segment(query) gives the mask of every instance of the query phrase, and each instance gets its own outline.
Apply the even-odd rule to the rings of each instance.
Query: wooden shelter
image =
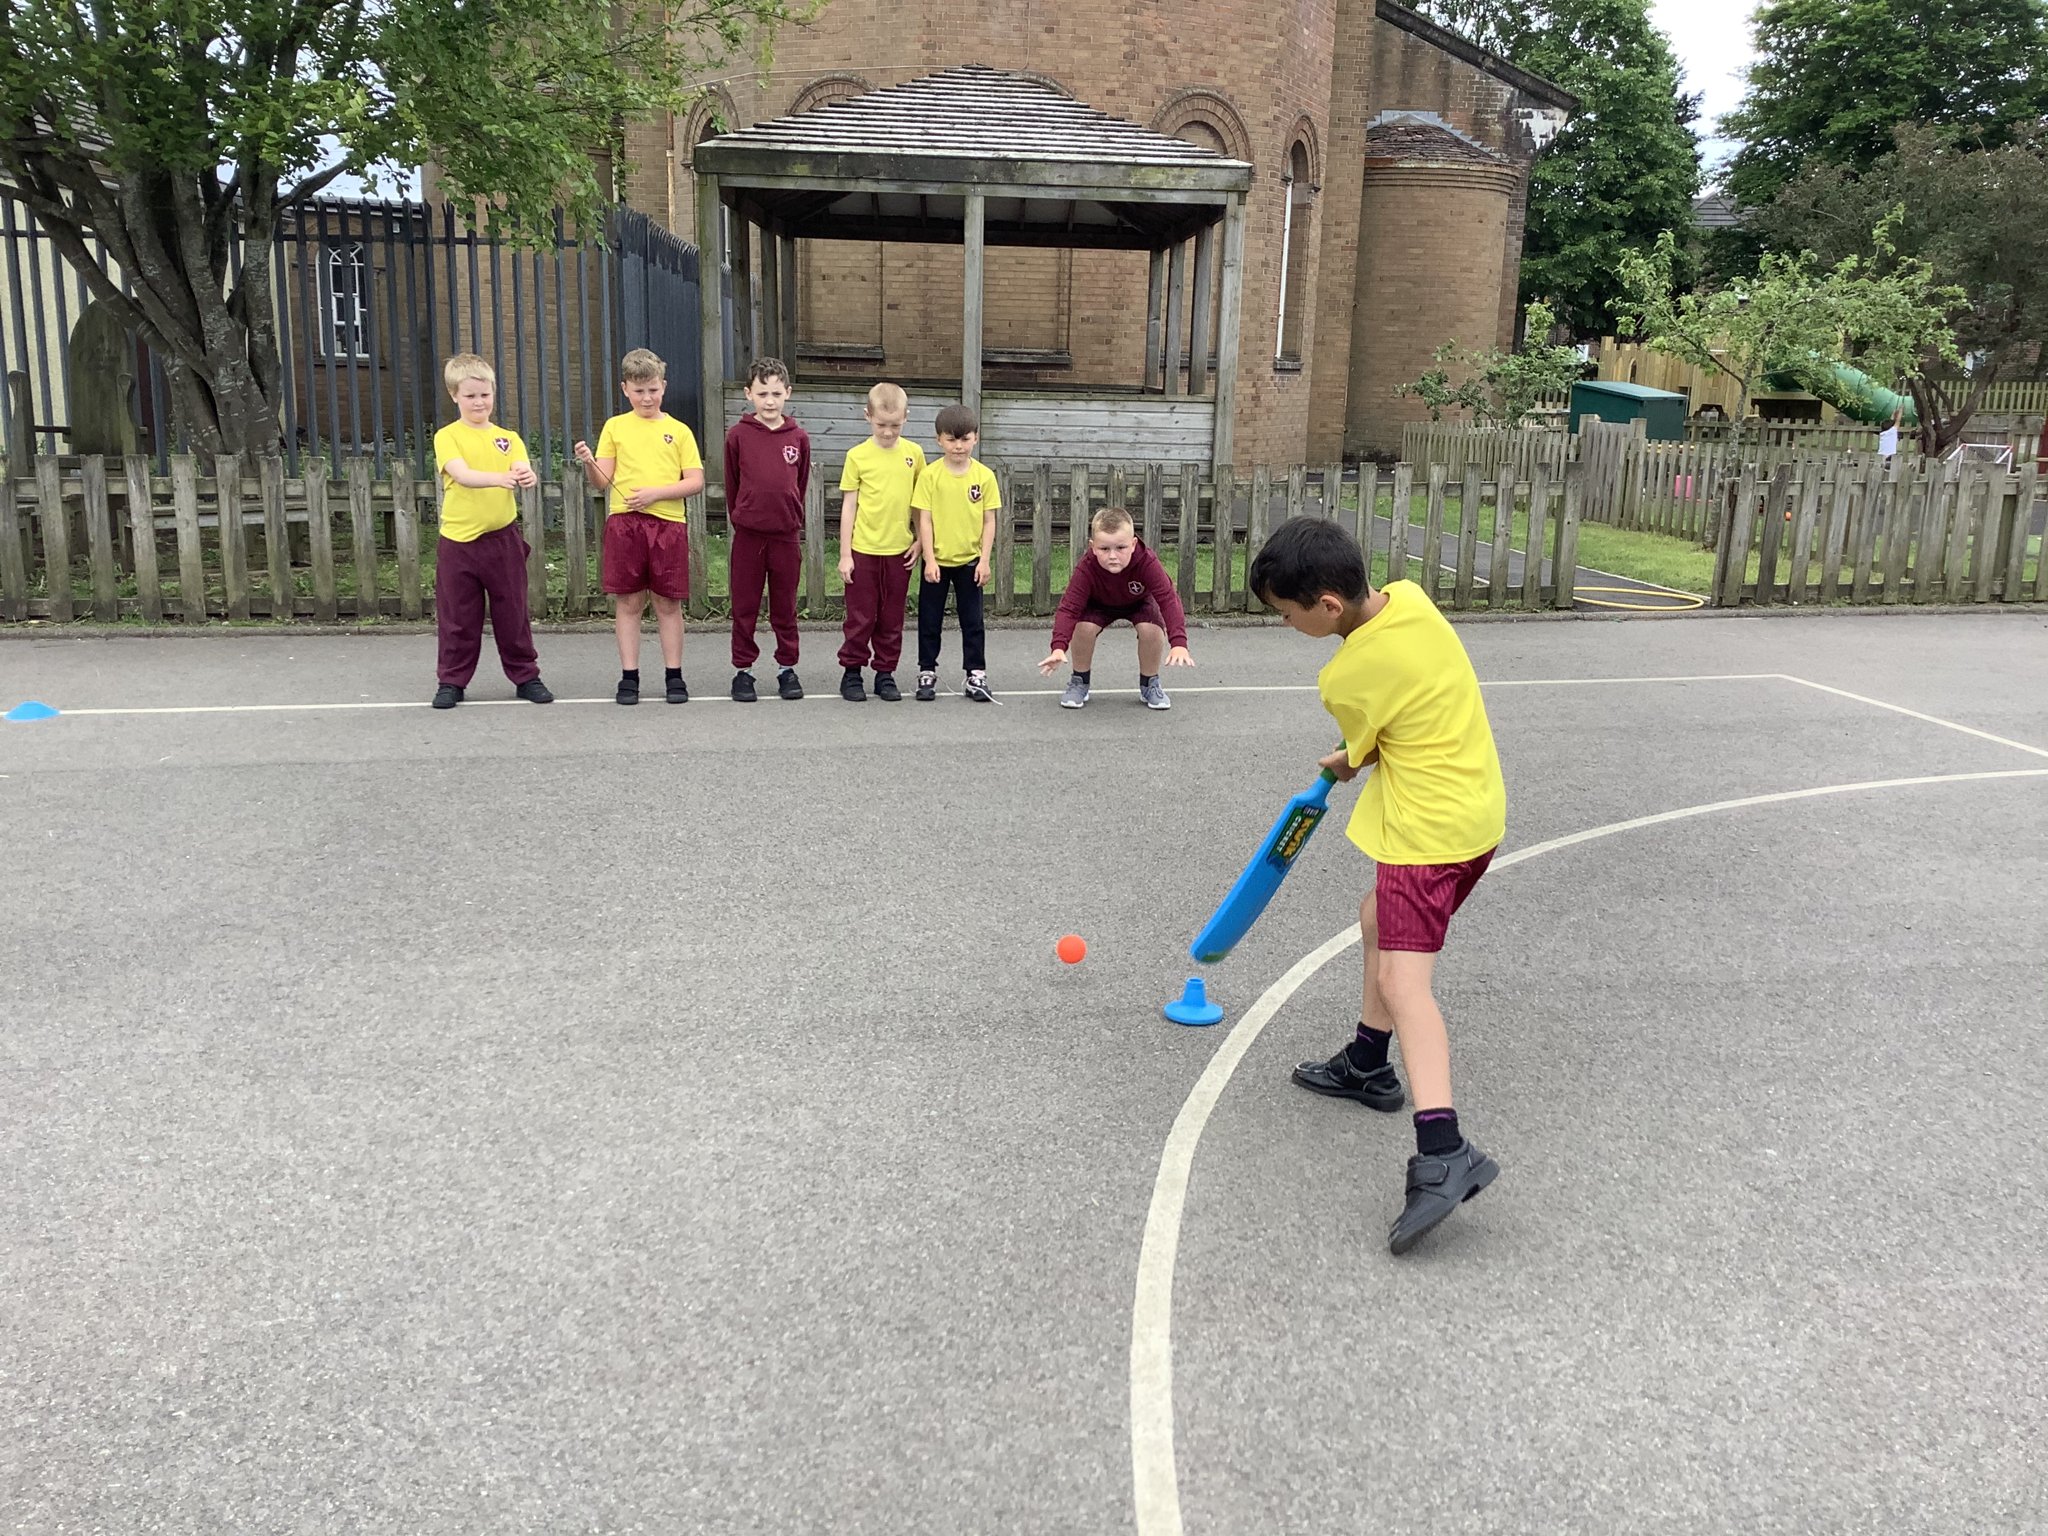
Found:
[[[700,249],[706,256],[701,290],[705,401],[723,400],[728,349],[743,369],[751,359],[757,310],[763,346],[789,359],[797,352],[796,243],[805,239],[961,245],[964,263],[961,400],[982,411],[984,260],[988,245],[1150,252],[1151,259],[1144,389],[1184,399],[1207,391],[1210,344],[1216,345],[1213,422],[1206,448],[1212,463],[1231,462],[1250,165],[1095,110],[1037,78],[967,65],[709,138],[695,148]],[[730,339],[713,256],[730,263],[736,333]],[[1211,282],[1221,282],[1220,335],[1208,338]],[[757,304],[753,252],[756,230],[761,254]],[[1193,335],[1179,336],[1184,313]]]

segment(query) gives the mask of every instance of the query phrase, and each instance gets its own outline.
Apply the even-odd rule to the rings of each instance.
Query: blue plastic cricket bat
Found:
[[[1222,960],[1258,919],[1327,811],[1328,796],[1337,779],[1327,768],[1309,789],[1292,797],[1261,843],[1260,848],[1194,940],[1190,952],[1195,960],[1207,964]]]

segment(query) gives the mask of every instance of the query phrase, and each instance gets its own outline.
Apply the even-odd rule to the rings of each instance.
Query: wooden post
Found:
[[[1216,232],[1212,225],[1197,235],[1194,245],[1188,391],[1191,396],[1203,395],[1208,387],[1208,358],[1211,344],[1213,261]]]
[[[545,559],[545,531],[541,487],[537,484],[516,491],[525,536],[529,546],[527,565],[528,569],[529,604],[531,616],[537,618],[545,615],[547,596]]]
[[[203,555],[198,508],[198,465],[194,455],[174,455],[170,462],[178,552],[181,617],[185,623],[203,623],[207,616]]]
[[[1453,609],[1463,611],[1473,607],[1476,566],[1478,504],[1475,484],[1466,476],[1459,481],[1457,490],[1458,512],[1458,538],[1452,602]]]
[[[1758,487],[1756,466],[1744,464],[1727,491],[1729,503],[1721,524],[1714,581],[1714,601],[1716,606],[1732,608],[1740,606],[1750,546],[1754,531]],[[1566,490],[1570,495],[1570,480]]]
[[[1800,482],[1790,539],[1790,566],[1788,571],[1787,600],[1794,605],[1806,603],[1812,588],[1810,580],[1812,551],[1822,492],[1822,467],[1816,463],[1808,467]]]
[[[1088,542],[1091,517],[1091,471],[1088,463],[1075,463],[1070,470],[1069,493],[1069,554],[1068,579],[1071,579],[1072,565]]]
[[[1999,531],[2004,522],[2002,515],[2006,486],[2010,483],[2005,475],[1986,472],[1974,540],[1975,558],[1969,600],[1978,603],[1990,603],[1993,595],[1993,575],[2000,562]]]
[[[1521,590],[1522,605],[1525,611],[1536,611],[1541,605],[1542,563],[1551,494],[1550,472],[1547,467],[1539,463],[1532,466],[1529,477],[1530,490],[1524,548],[1524,569]]]
[[[687,604],[690,618],[701,620],[709,616],[709,590],[710,562],[708,546],[708,495],[702,493],[686,500],[687,534],[691,561]],[[600,504],[598,528],[600,540],[608,523],[608,501]]]
[[[2014,511],[2005,521],[2005,534],[2008,539],[2002,589],[1999,595],[2006,602],[2020,601],[2023,595],[2024,569],[2032,510],[2039,480],[2038,465],[2030,461],[2018,474],[2014,494]],[[2039,564],[2048,571],[2048,553],[2044,553]]]
[[[391,466],[390,485],[393,508],[394,549],[397,557],[400,617],[406,620],[419,620],[423,613],[420,525],[415,483],[407,465],[399,461]]]
[[[803,544],[806,617],[814,621],[825,617],[827,597],[826,589],[825,524],[823,476],[814,472],[808,478],[803,501]]]
[[[742,206],[733,209],[731,267],[736,347],[735,356],[736,365],[742,378],[758,354],[756,339],[757,306],[753,280],[752,228]]]
[[[1780,464],[1773,474],[1766,497],[1759,539],[1759,568],[1756,586],[1756,603],[1767,607],[1776,601],[1778,559],[1786,527],[1785,512],[1793,502],[1795,466],[1788,461]]]
[[[722,483],[722,423],[724,406],[726,318],[721,289],[722,253],[722,203],[717,176],[698,175],[697,182],[699,273],[700,384],[702,420],[699,438],[703,451],[707,489]]]
[[[328,493],[328,464],[324,455],[313,455],[306,461],[303,472],[308,516],[309,554],[313,589],[313,616],[316,622],[333,624],[339,616]]]
[[[1440,600],[1443,568],[1442,551],[1448,467],[1441,463],[1431,463],[1428,467],[1426,512],[1424,525],[1423,584],[1433,603]]]
[[[1858,468],[1846,457],[1837,467],[1830,495],[1825,525],[1820,537],[1820,575],[1817,600],[1824,605],[1835,601],[1840,585],[1841,570],[1847,550],[1847,534],[1853,497],[1857,490]]]
[[[1199,529],[1200,499],[1200,465],[1183,463],[1181,478],[1181,500],[1177,530],[1178,543],[1175,582],[1183,609],[1188,612],[1195,611],[1196,581],[1196,559]]]
[[[1162,357],[1167,263],[1165,251],[1155,250],[1149,254],[1147,300],[1146,346],[1143,382],[1147,391],[1163,389],[1164,383]]]
[[[1510,475],[1496,473],[1495,515],[1488,576],[1488,610],[1502,610],[1515,590],[1511,568],[1513,520],[1516,501],[1516,486]]]
[[[781,289],[778,310],[781,322],[778,344],[778,354],[788,366],[794,368],[799,342],[797,246],[794,237],[780,236],[778,267]]]
[[[1184,394],[1184,378],[1180,360],[1183,347],[1186,292],[1187,244],[1182,242],[1172,247],[1168,259],[1163,368],[1164,392],[1171,397]]]
[[[217,534],[221,552],[220,566],[226,612],[230,619],[247,620],[251,615],[242,488],[242,464],[239,454],[223,454],[216,459]]]
[[[73,617],[73,599],[71,583],[71,544],[68,514],[63,506],[60,463],[56,457],[41,457],[34,461],[39,517],[42,526],[50,619],[67,622]]]
[[[1044,614],[1051,610],[1050,571],[1052,535],[1052,464],[1042,461],[1035,467],[1033,485],[1034,491],[1032,513],[1032,614]]]
[[[0,482],[0,620],[19,621],[27,618],[27,568],[23,540],[23,530],[16,499],[14,478],[10,477]]]
[[[981,192],[969,192],[965,198],[963,235],[964,249],[964,312],[963,317],[961,402],[979,418],[981,408],[985,256],[984,233],[985,202]]]
[[[765,226],[761,229],[760,256],[761,354],[781,357],[787,366],[791,360],[781,356],[779,345],[783,326],[781,310],[783,291],[780,263],[783,240],[771,229]]]
[[[347,461],[345,467],[350,513],[353,561],[357,585],[356,615],[359,622],[380,617],[381,609],[378,588],[377,549],[372,503],[372,466],[369,460],[358,456]]]
[[[998,495],[1001,505],[997,512],[995,538],[992,551],[993,608],[998,617],[1013,613],[1015,596],[1014,568],[1015,560],[1015,521],[1017,510],[1014,498],[1016,478],[1007,464],[991,465],[998,478]]]
[[[1412,465],[1402,461],[1394,469],[1386,581],[1406,580],[1409,555],[1412,489]]]
[[[163,619],[163,599],[159,567],[149,460],[143,455],[129,455],[124,461],[136,581],[141,613],[146,622],[157,625]],[[4,538],[5,509],[0,507],[0,538]],[[6,501],[10,506],[12,501],[11,487],[6,487]]]
[[[1156,553],[1159,544],[1164,502],[1163,466],[1157,462],[1146,465],[1144,485],[1141,535],[1147,546]]]
[[[567,616],[573,619],[584,617],[588,610],[588,507],[590,488],[581,467],[571,462],[562,469],[560,485],[561,507],[565,562],[565,597]],[[693,548],[691,565],[694,586],[696,560]],[[686,509],[686,516],[694,519],[694,509]]]
[[[101,454],[81,456],[80,465],[94,616],[100,622],[113,622],[119,618],[119,603],[105,461]]]
[[[1212,573],[1213,611],[1224,612],[1246,607],[1245,593],[1236,586],[1234,566],[1235,542],[1235,488],[1234,469],[1230,466],[1217,466],[1215,471]],[[1270,471],[1263,463],[1254,467],[1253,479],[1254,495],[1259,494],[1261,487],[1270,495]],[[1184,474],[1190,469],[1198,470],[1198,466],[1184,466]]]
[[[292,579],[289,527],[286,514],[284,461],[281,455],[271,452],[258,460],[259,495],[264,525],[267,580],[271,595],[271,616],[274,621],[288,621],[294,617],[295,590]]]
[[[1239,367],[1241,314],[1243,294],[1246,217],[1244,194],[1234,194],[1226,209],[1221,279],[1221,332],[1218,344],[1217,379],[1214,393],[1215,421],[1212,460],[1217,463],[1233,463],[1235,394]]]

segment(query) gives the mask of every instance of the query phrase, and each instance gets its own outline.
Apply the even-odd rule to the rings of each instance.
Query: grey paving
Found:
[[[1166,1131],[1222,1035],[1164,1024],[1190,933],[1330,732],[1311,692],[1177,692],[1170,714],[1141,709],[1114,640],[1084,712],[1031,696],[1042,633],[998,630],[990,649],[1004,708],[838,701],[826,635],[806,634],[812,700],[93,717],[0,728],[0,1529],[31,1532],[1113,1532],[1131,1529],[1126,1368],[1138,1239]],[[2032,777],[1808,800],[1626,833],[1500,872],[1461,918],[1442,976],[1468,1123],[1505,1166],[1501,1183],[1407,1261],[1385,1254],[1407,1122],[1298,1093],[1287,1066],[1333,1047],[1356,1015],[1354,960],[1318,973],[1255,1045],[1208,1127],[1189,1194],[1175,1309],[1180,1481],[1188,1531],[2036,1532],[2048,1523],[2039,1445],[2047,1432],[2048,780]],[[1786,682],[1493,688],[1488,702],[1510,777],[1513,846],[1686,804],[1855,780],[2048,767],[2039,756]],[[2022,613],[1469,625],[1461,632],[1489,681],[1785,671],[2048,748],[2048,621]],[[431,637],[0,641],[0,708],[32,696],[64,708],[423,700],[431,688]],[[1332,827],[1212,987],[1236,1019],[1286,967],[1345,923],[1368,869]],[[1197,630],[1195,686],[1307,684],[1324,650],[1278,629]],[[545,635],[542,664],[565,699],[609,693],[608,638]],[[716,638],[693,634],[688,673],[701,696],[724,684]],[[1064,931],[1090,940],[1079,968],[1051,956]]]

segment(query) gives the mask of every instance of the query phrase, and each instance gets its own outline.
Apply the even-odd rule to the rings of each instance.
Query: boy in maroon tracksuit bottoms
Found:
[[[1163,665],[1193,666],[1187,643],[1185,613],[1176,589],[1158,558],[1137,538],[1128,511],[1111,505],[1094,515],[1088,549],[1076,563],[1056,613],[1050,654],[1040,664],[1040,672],[1049,676],[1071,656],[1072,674],[1060,702],[1063,708],[1083,708],[1089,696],[1093,652],[1102,630],[1116,623],[1129,621],[1137,631],[1140,698],[1149,709],[1170,709],[1170,700],[1157,677]]]
[[[730,694],[736,702],[756,702],[756,686],[750,668],[761,652],[755,637],[765,579],[779,673],[778,694],[785,700],[802,699],[803,691],[794,668],[800,651],[796,616],[804,500],[810,473],[810,441],[804,430],[783,412],[792,390],[789,371],[782,361],[764,356],[752,363],[746,395],[754,410],[729,429],[724,446],[724,491],[731,530],[732,656],[736,671]]]

